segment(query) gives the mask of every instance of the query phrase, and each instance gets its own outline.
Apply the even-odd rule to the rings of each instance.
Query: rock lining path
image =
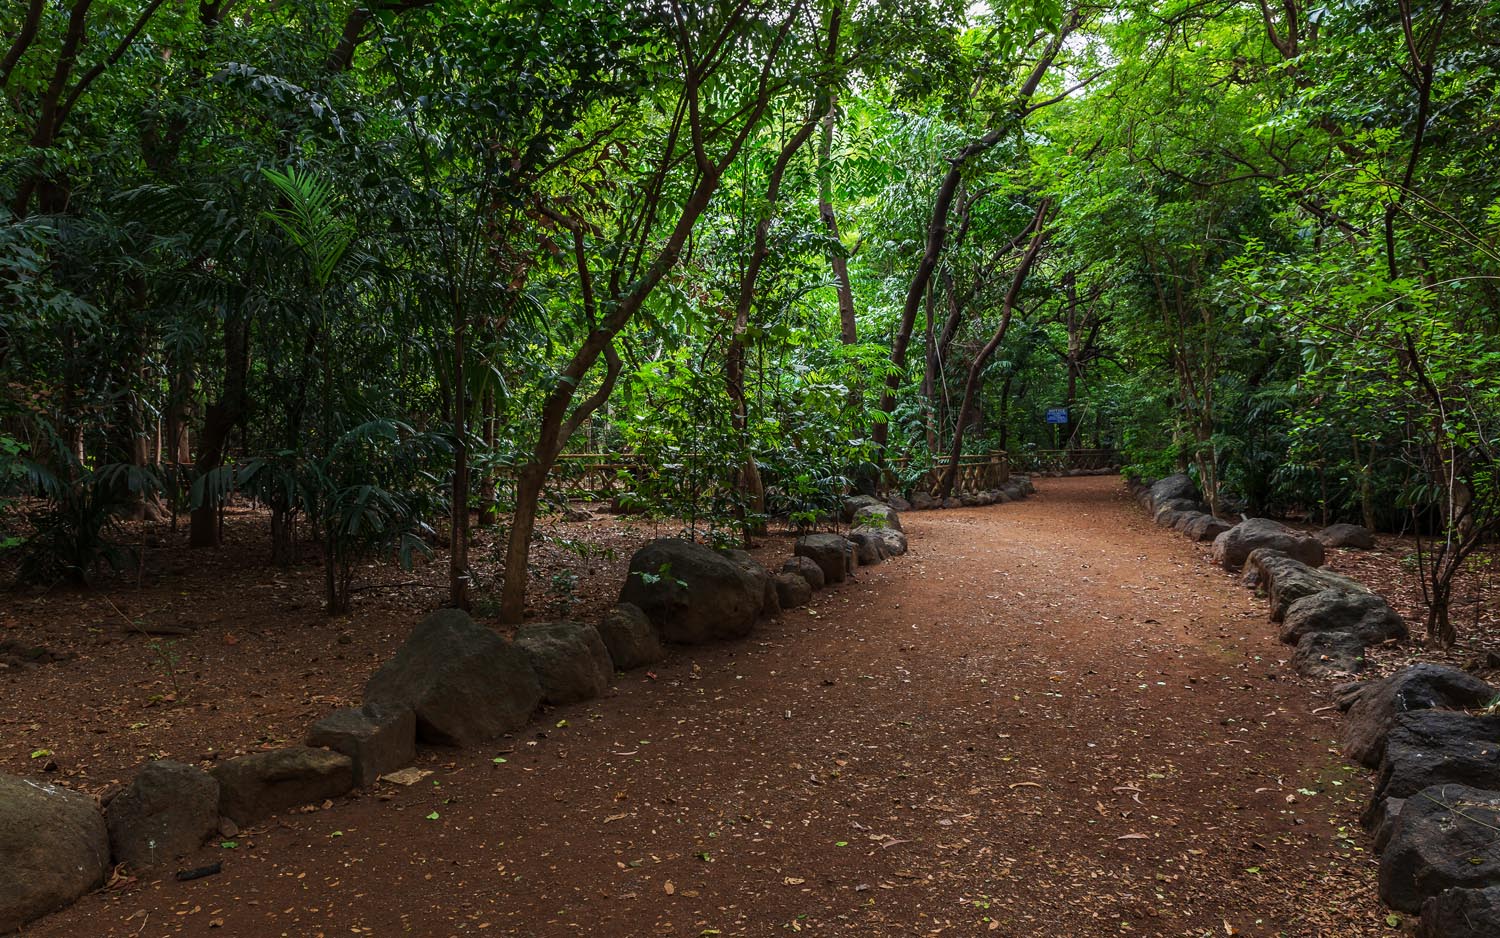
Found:
[[[1370,784],[1332,752],[1339,724],[1318,682],[1298,682],[1260,602],[1207,562],[1203,549],[1152,526],[1114,477],[1039,480],[1037,498],[1001,506],[902,515],[913,548],[908,557],[866,570],[740,642],[681,651],[648,676],[631,671],[607,698],[545,714],[537,731],[495,748],[422,754],[431,777],[243,832],[235,849],[206,848],[192,865],[223,859],[223,874],[191,882],[160,881],[95,895],[27,930],[33,936],[404,936],[996,935],[1013,936],[1391,935],[1372,893],[1373,868],[1355,819]]]

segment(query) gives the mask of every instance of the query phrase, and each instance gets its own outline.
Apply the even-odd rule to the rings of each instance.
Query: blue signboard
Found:
[[[1050,408],[1046,411],[1045,418],[1045,422],[1049,424],[1067,424],[1069,421],[1067,408]]]

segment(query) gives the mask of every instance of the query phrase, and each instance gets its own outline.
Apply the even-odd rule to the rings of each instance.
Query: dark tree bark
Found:
[[[1033,233],[1032,239],[1015,272],[1003,303],[1000,322],[993,336],[976,356],[969,369],[963,398],[958,410],[948,464],[939,485],[938,498],[946,498],[951,494],[959,469],[965,432],[972,410],[976,407],[978,394],[983,382],[983,370],[1004,339],[1009,327],[1020,291],[1049,233],[1045,223],[1051,200],[1043,198],[1038,206],[1031,226]]]

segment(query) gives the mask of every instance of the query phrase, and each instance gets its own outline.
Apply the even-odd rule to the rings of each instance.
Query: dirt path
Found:
[[[1042,480],[1038,497],[1019,504],[904,516],[915,549],[904,560],[874,568],[737,644],[680,652],[649,676],[632,672],[606,700],[547,713],[535,733],[488,751],[423,753],[432,776],[412,788],[390,788],[242,833],[235,849],[205,848],[200,861],[224,860],[223,874],[194,882],[157,881],[91,897],[29,930],[28,935],[417,936],[880,935],[1373,935],[1391,933],[1370,894],[1371,867],[1353,821],[1368,786],[1329,750],[1338,727],[1320,688],[1291,678],[1260,603],[1209,566],[1198,548],[1151,526],[1114,478]]]

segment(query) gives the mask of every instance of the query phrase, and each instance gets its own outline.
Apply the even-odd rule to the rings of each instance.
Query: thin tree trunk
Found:
[[[939,486],[937,497],[943,500],[950,495],[957,476],[962,455],[962,445],[970,413],[976,406],[985,366],[1003,341],[1008,330],[1020,291],[1049,233],[1045,223],[1051,200],[1044,198],[1038,206],[1032,224],[1034,235],[1018,266],[1004,300],[1000,322],[993,336],[975,358],[969,370],[962,402],[958,410],[948,464]]]
[[[918,268],[909,286],[891,349],[892,375],[888,378],[880,400],[880,409],[889,415],[894,408],[896,395],[905,374],[907,352],[919,307],[946,241],[948,217],[967,162],[974,157],[988,151],[1019,126],[1040,83],[1066,38],[1078,23],[1077,11],[1069,15],[1068,21],[1050,41],[1018,92],[1016,110],[997,127],[964,147],[950,161],[950,166],[937,191]],[[888,420],[874,425],[872,438],[883,455],[888,443]],[[961,410],[958,421],[964,420]]]

